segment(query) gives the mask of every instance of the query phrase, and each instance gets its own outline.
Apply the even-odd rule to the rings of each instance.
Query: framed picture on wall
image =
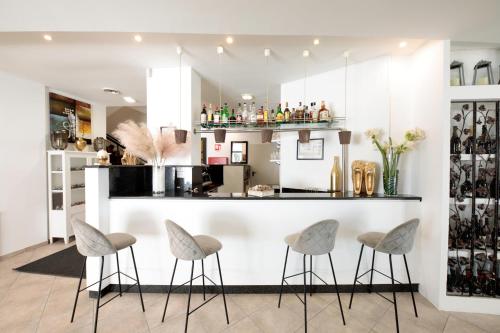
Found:
[[[308,143],[301,143],[297,139],[297,155],[296,160],[324,160],[324,138],[320,138],[318,139],[310,139]]]

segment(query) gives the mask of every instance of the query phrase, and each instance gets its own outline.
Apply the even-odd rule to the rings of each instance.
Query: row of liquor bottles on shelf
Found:
[[[459,132],[458,126],[453,126],[453,131],[452,136],[450,140],[450,154],[471,154],[473,150],[473,146],[474,140],[473,133],[472,129],[465,129],[463,132],[469,136],[462,142]],[[496,140],[490,137],[488,129],[486,125],[482,125],[481,133],[476,142],[476,154],[496,154]]]
[[[214,109],[211,104],[203,106],[200,117],[200,123],[202,127],[226,127],[230,126],[265,125],[278,125],[284,123],[300,123],[305,122],[310,123],[325,122],[329,122],[332,116],[331,112],[326,108],[324,100],[318,109],[315,102],[310,103],[310,107],[301,103],[295,108],[290,109],[286,101],[284,111],[279,103],[276,110],[267,108],[263,106],[257,109],[254,101],[251,105],[238,103],[236,110],[233,108],[230,114],[227,102],[220,108],[216,105]]]
[[[484,168],[478,168],[478,175],[475,184],[476,197],[481,198],[489,198],[487,197],[495,198],[496,193],[495,189],[496,185],[496,179],[494,176],[488,183],[487,176],[487,170]],[[460,179],[457,179],[457,177],[453,177],[453,170],[452,175],[450,178],[450,197],[454,198],[458,195],[467,198],[471,198],[473,191],[473,185],[470,179],[471,177],[471,170],[465,170],[465,179],[463,183],[459,184]]]
[[[491,212],[492,209],[487,209],[489,215],[486,215],[486,212],[480,215],[478,214],[474,214],[474,223],[468,218],[461,218],[456,212],[450,216],[450,226],[449,243],[448,245],[450,250],[470,250],[472,245],[472,238],[474,235],[474,249],[479,250],[488,250],[491,252],[496,246],[498,251],[500,248],[500,240],[497,235],[497,231],[494,225],[489,221],[494,221],[494,212]]]

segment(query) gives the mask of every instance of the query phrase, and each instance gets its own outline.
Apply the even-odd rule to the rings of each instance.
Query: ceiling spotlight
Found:
[[[270,55],[271,50],[269,48],[265,48],[264,51],[264,55],[265,57],[269,57]]]
[[[176,48],[176,53],[179,55],[181,55],[183,51],[182,47],[178,46]]]
[[[113,94],[115,95],[119,95],[120,93],[120,91],[112,88],[103,88],[102,90],[107,93]]]
[[[136,102],[137,101],[133,98],[129,96],[124,96],[123,98],[126,102],[131,104]]]
[[[138,34],[137,34],[135,35],[134,36],[134,40],[137,42],[142,42],[142,36]]]
[[[227,36],[229,37],[226,37],[226,43],[228,44],[232,44],[234,40],[233,39],[231,36]]]
[[[217,54],[222,55],[224,52],[224,48],[222,46],[218,46],[217,49]]]
[[[345,58],[349,58],[350,54],[350,52],[349,51],[345,51],[343,54],[344,59]]]
[[[399,48],[405,48],[407,46],[407,42],[405,41],[401,41],[399,44]]]
[[[320,42],[319,39],[315,38],[317,39],[314,39],[313,44],[315,45],[319,45]]]
[[[304,50],[302,54],[304,58],[305,57],[309,57],[310,53],[309,50]]]
[[[251,94],[245,93],[241,95],[242,99],[245,100],[252,100],[253,98],[253,96]]]
[[[43,36],[44,40],[48,41],[52,41],[52,36],[48,34],[44,34]]]

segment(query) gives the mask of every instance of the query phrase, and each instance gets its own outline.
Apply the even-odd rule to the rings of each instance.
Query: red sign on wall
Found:
[[[221,149],[221,144],[215,144],[214,147],[215,152],[216,151],[220,151]]]

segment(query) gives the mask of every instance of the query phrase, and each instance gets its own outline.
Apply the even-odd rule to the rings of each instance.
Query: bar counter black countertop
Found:
[[[389,196],[382,194],[373,194],[372,196],[360,195],[354,195],[351,191],[346,194],[340,193],[308,192],[302,193],[276,193],[272,196],[259,197],[257,196],[252,196],[245,193],[215,193],[203,194],[187,193],[175,195],[153,196],[149,194],[141,195],[117,196],[110,196],[111,199],[173,199],[226,200],[396,200],[417,201],[421,201],[422,197],[411,195],[407,195],[403,194],[394,196]]]

